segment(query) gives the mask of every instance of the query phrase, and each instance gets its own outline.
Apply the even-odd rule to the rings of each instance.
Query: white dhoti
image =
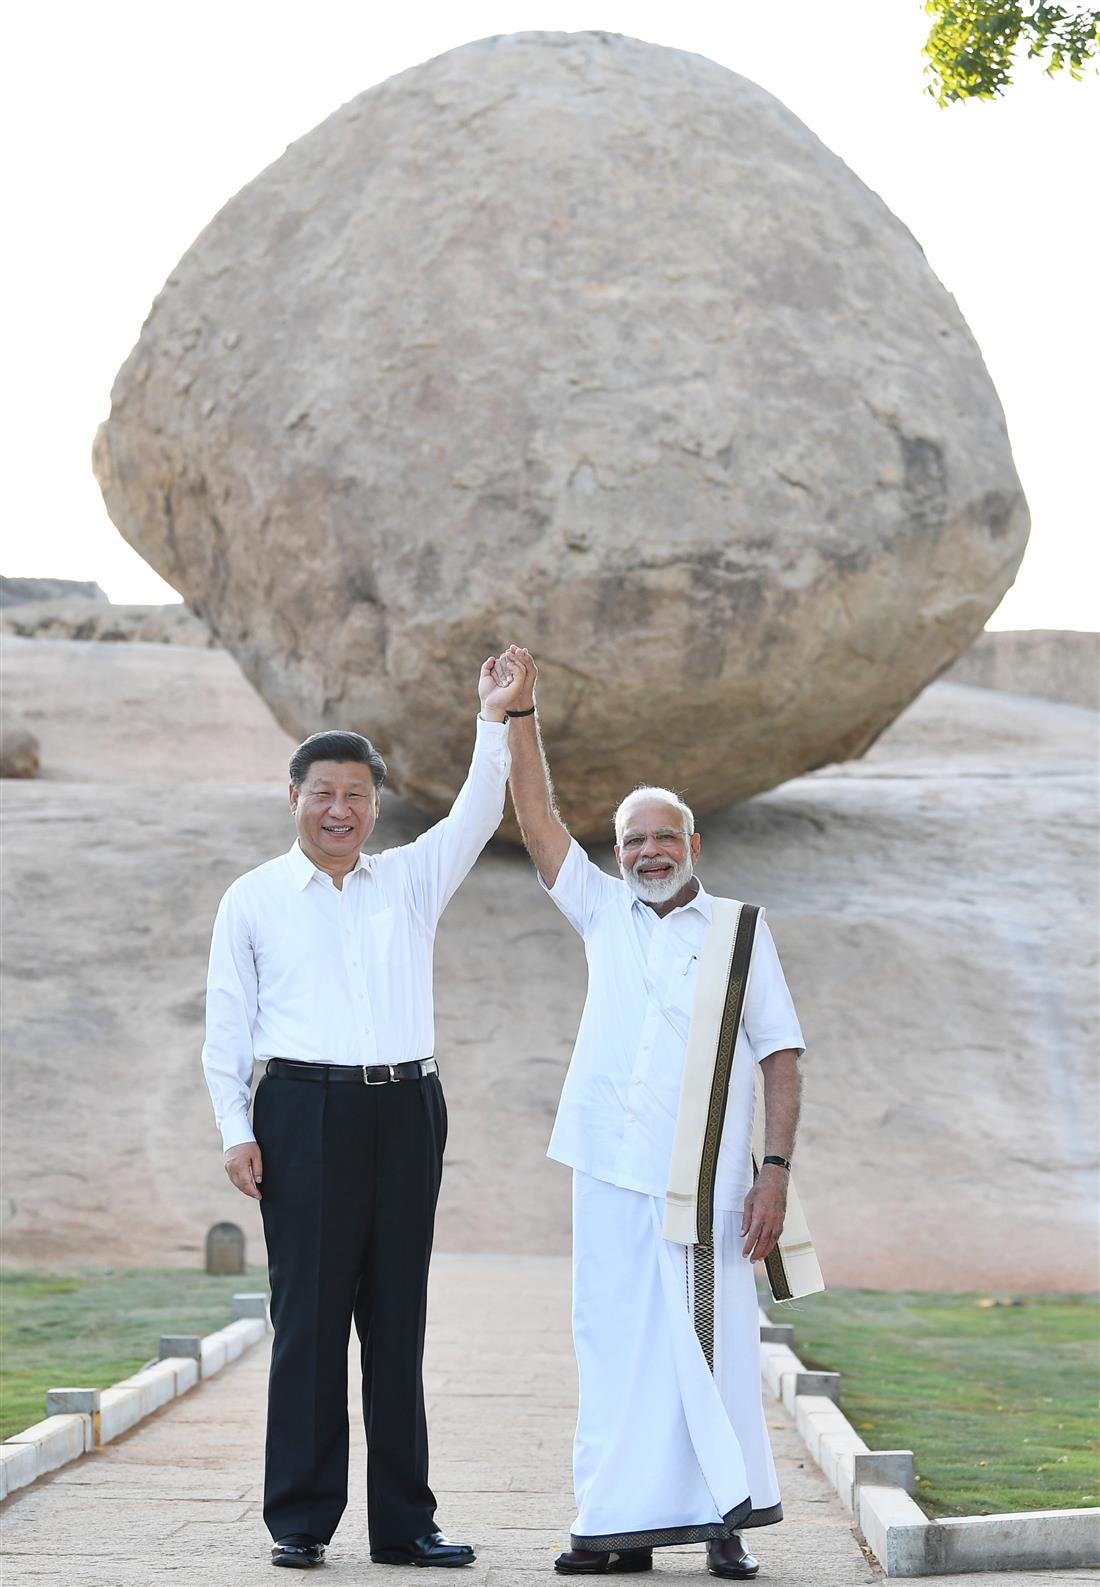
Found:
[[[617,1550],[721,1539],[740,1529],[775,1523],[783,1518],[761,1398],[758,1306],[751,1262],[741,1255],[740,1214],[715,1212],[713,1248],[682,1246],[662,1238],[664,1200],[622,1188],[575,1170],[573,1327],[580,1382],[580,1402],[574,1452],[574,1478],[578,1513],[570,1539],[574,1549]]]

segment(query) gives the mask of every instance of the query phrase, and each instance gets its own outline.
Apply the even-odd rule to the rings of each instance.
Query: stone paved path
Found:
[[[552,1581],[552,1559],[567,1543],[573,1511],[568,1457],[575,1412],[575,1374],[569,1334],[568,1264],[561,1258],[439,1257],[434,1265],[427,1365],[433,1480],[443,1529],[480,1547],[478,1562],[458,1575],[464,1587],[529,1587]],[[135,1587],[171,1582],[187,1587],[271,1587],[303,1576],[272,1577],[261,1514],[263,1429],[267,1349],[261,1346],[124,1437],[12,1497],[2,1510],[5,1587],[47,1582],[72,1587]],[[832,1587],[878,1582],[882,1573],[863,1554],[840,1504],[805,1452],[784,1412],[769,1400],[769,1415],[787,1520],[754,1536],[763,1583]],[[370,1564],[364,1512],[364,1467],[361,1434],[353,1440],[351,1498],[318,1587],[367,1582],[425,1584],[422,1571]],[[937,1578],[958,1587],[1097,1581],[1094,1573],[1082,1571]],[[659,1552],[652,1582],[671,1577],[706,1580],[702,1546]]]

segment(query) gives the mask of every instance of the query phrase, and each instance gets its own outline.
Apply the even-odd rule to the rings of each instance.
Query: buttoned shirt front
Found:
[[[225,1149],[254,1138],[247,1114],[254,1061],[274,1057],[346,1065],[393,1064],[430,1057],[435,1049],[432,968],[435,931],[444,908],[501,820],[509,766],[506,726],[478,718],[474,754],[468,776],[448,815],[410,844],[369,855],[361,854],[340,888],[310,861],[297,842],[287,852],[238,878],[223,896],[214,925],[208,974],[204,1068]]]
[[[549,1157],[621,1187],[660,1197],[665,1195],[700,951],[712,913],[711,898],[701,886],[693,899],[661,918],[636,896],[623,880],[606,875],[573,840],[549,896],[583,938],[590,973],[587,996],[548,1151]],[[782,1049],[804,1052],[804,1041],[769,928],[762,917],[758,923],[718,1161],[714,1206],[725,1211],[737,1210],[751,1184],[751,1136],[755,1064]]]

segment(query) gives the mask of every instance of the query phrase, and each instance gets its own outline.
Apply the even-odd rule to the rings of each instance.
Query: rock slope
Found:
[[[858,765],[810,776],[701,822],[706,885],[766,903],[809,1041],[805,1118],[798,1156],[804,1192],[830,1281],[847,1285],[1013,1290],[1084,1289],[1096,1274],[1096,713],[942,683],[932,686]],[[232,878],[292,842],[284,779],[289,743],[224,652],[142,645],[2,639],[6,699],[32,721],[43,750],[43,778],[5,787],[4,1242],[9,1263],[197,1263],[208,1224],[228,1216],[248,1228],[251,1260],[263,1260],[259,1218],[227,1184],[199,1065],[206,949],[216,900]],[[437,1239],[440,1250],[562,1252],[568,1244],[568,1174],[542,1156],[585,990],[581,943],[537,888],[524,855],[498,844],[484,855],[444,916],[436,957],[437,1043],[453,1120]],[[398,796],[385,796],[379,842],[408,841],[425,820]],[[469,748],[474,702],[464,701],[454,730]],[[510,941],[508,978],[486,944]]]

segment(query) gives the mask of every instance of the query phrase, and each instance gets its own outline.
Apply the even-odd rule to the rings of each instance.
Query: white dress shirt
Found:
[[[340,888],[310,861],[296,841],[288,852],[241,876],[225,893],[215,919],[209,964],[203,1064],[225,1150],[254,1138],[247,1115],[254,1061],[274,1057],[346,1065],[394,1064],[428,1058],[435,1048],[432,966],[435,933],[441,913],[501,820],[510,762],[506,725],[480,719],[469,774],[448,815],[410,844],[371,855],[362,854]]]
[[[590,975],[587,996],[548,1151],[549,1157],[612,1184],[661,1198],[665,1196],[700,949],[712,913],[710,897],[701,886],[694,898],[662,918],[635,896],[625,882],[600,870],[574,840],[549,895],[584,940]],[[804,1041],[769,928],[760,913],[719,1154],[715,1193],[716,1210],[737,1211],[751,1185],[751,1132],[754,1096],[754,1064],[783,1049],[804,1050]]]

